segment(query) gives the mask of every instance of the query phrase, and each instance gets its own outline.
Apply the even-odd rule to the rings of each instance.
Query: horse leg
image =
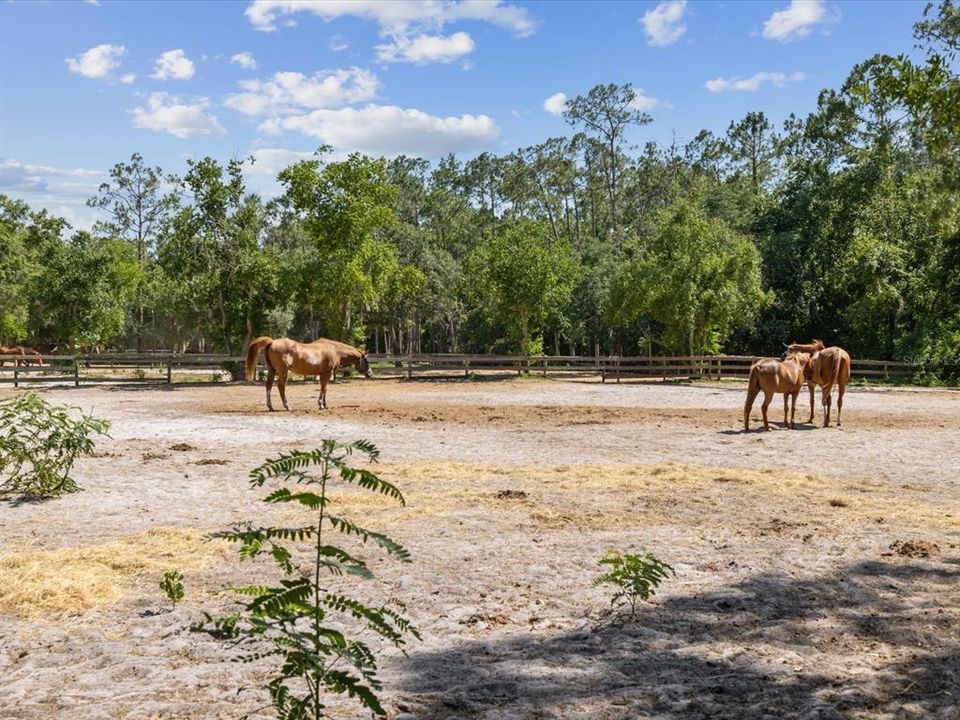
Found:
[[[790,429],[795,429],[795,419],[796,405],[800,390],[800,387],[791,394],[791,406],[790,423],[789,425]],[[786,402],[786,395],[785,400]]]
[[[278,387],[282,402],[285,410],[290,411],[290,408],[286,397],[285,390],[287,378],[287,371],[285,368],[281,368],[278,372]]]
[[[320,393],[318,397],[318,407],[320,411],[326,409],[326,390],[329,379],[329,373],[320,372],[319,377],[321,386]]]
[[[810,395],[810,414],[807,423],[813,423],[815,414],[815,386],[812,382],[808,384]]]
[[[845,389],[845,383],[841,381],[838,384],[838,402],[837,421],[836,423],[839,428],[841,425],[841,415],[843,400]]]
[[[749,381],[748,388],[748,392],[744,408],[744,432],[749,432],[749,420],[751,411],[757,395],[759,391],[759,381],[756,377],[752,375]]]
[[[764,393],[764,401],[762,405],[762,414],[764,425],[764,429],[768,432],[770,429],[768,419],[768,413],[767,415],[768,408],[772,401],[775,393],[773,392],[769,392],[765,390]]]
[[[275,375],[276,375],[274,368],[268,361],[267,364],[267,374],[265,386],[266,390],[266,400],[268,411],[274,411],[271,395]]]
[[[831,395],[832,393],[832,384],[822,387],[822,405],[824,417],[823,427],[829,427],[830,421],[830,416],[832,401]]]
[[[784,402],[784,426],[787,427],[788,425],[788,402],[790,395],[789,393],[785,393],[783,398]]]

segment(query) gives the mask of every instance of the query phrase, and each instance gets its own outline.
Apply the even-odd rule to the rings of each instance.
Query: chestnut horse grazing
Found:
[[[276,375],[279,392],[285,409],[290,410],[285,394],[287,375],[291,371],[301,375],[316,375],[320,377],[321,389],[318,399],[318,405],[321,410],[327,407],[325,398],[327,385],[337,368],[346,365],[356,366],[361,374],[368,378],[372,376],[367,358],[367,353],[340,342],[322,338],[308,344],[285,338],[275,340],[265,335],[251,341],[246,355],[245,378],[248,382],[253,379],[258,353],[263,350],[267,367],[266,394],[267,409],[274,411],[271,396],[273,381]]]
[[[817,340],[813,342],[820,345],[820,349],[813,352],[809,363],[805,369],[805,378],[810,389],[810,415],[807,422],[812,423],[814,419],[814,406],[815,386],[820,385],[824,420],[823,427],[829,427],[832,401],[831,395],[834,384],[838,387],[837,410],[837,426],[842,426],[841,415],[844,393],[851,374],[851,359],[848,353],[838,346],[824,347],[821,341]],[[794,343],[786,347],[789,353],[812,346]]]
[[[806,353],[790,353],[784,361],[773,359],[762,359],[754,363],[750,369],[748,393],[744,408],[744,430],[749,432],[749,417],[755,400],[761,389],[764,394],[762,409],[764,430],[770,430],[767,414],[767,409],[776,393],[784,393],[784,424],[788,425],[787,413],[788,407],[788,397],[792,399],[792,404],[789,423],[791,429],[795,428],[794,420],[797,397],[804,383],[804,372],[810,358]]]
[[[40,366],[44,365],[42,357],[38,351],[32,348],[21,346],[16,346],[8,347],[0,345],[0,356],[7,355],[16,355],[21,356],[19,360],[14,359],[14,364],[22,364],[26,365],[30,362],[35,362]],[[0,359],[0,367],[7,361]],[[28,359],[28,355],[33,357]]]

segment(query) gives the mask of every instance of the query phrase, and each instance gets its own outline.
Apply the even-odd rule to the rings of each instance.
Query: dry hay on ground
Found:
[[[199,531],[180,528],[157,528],[146,532],[101,544],[36,551],[22,550],[0,555],[0,611],[26,617],[34,617],[46,613],[74,615],[115,602],[123,597],[133,579],[147,571],[189,570],[205,568],[224,552],[224,543],[207,541]]]

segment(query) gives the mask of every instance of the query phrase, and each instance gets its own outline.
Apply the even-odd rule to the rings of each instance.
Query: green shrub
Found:
[[[611,601],[611,605],[628,604],[630,608],[630,617],[634,618],[637,601],[647,601],[655,592],[655,588],[670,575],[675,575],[673,568],[655,557],[652,553],[647,552],[642,555],[622,554],[613,552],[606,555],[598,562],[602,566],[609,566],[610,570],[594,580],[593,587],[603,584],[611,584],[617,587]]]
[[[220,363],[220,367],[229,374],[232,381],[242,381],[244,378],[245,369],[243,361],[225,361]]]
[[[238,543],[241,560],[268,554],[284,574],[278,585],[259,584],[236,588],[241,609],[231,615],[215,618],[205,613],[206,621],[192,627],[247,649],[238,659],[247,662],[273,656],[280,662],[275,674],[266,686],[278,716],[284,720],[315,720],[324,716],[324,693],[346,694],[378,717],[387,715],[376,694],[382,687],[376,675],[376,656],[358,634],[365,630],[401,649],[407,633],[419,638],[417,630],[395,609],[392,600],[375,607],[347,596],[340,587],[344,575],[367,579],[373,575],[363,560],[328,542],[331,531],[373,543],[400,561],[409,562],[409,553],[389,537],[361,527],[345,517],[334,514],[328,485],[337,480],[404,502],[401,491],[368,470],[347,464],[354,452],[375,463],[379,454],[375,446],[363,441],[346,444],[326,439],[318,449],[308,452],[294,451],[269,460],[249,473],[251,485],[258,488],[273,480],[292,482],[294,487],[280,486],[263,499],[267,503],[298,503],[310,515],[310,522],[296,527],[239,527],[212,535]],[[295,548],[290,543],[309,547],[310,568],[300,571],[294,565]],[[338,580],[320,579],[326,575],[334,576]]]
[[[76,457],[93,455],[94,450],[93,435],[106,435],[110,422],[80,413],[79,420],[71,418],[68,407],[50,405],[34,393],[25,393],[0,401],[0,493],[15,493],[38,497],[48,497],[76,491],[80,489],[69,475]]]
[[[183,575],[177,571],[170,571],[165,573],[163,579],[159,584],[160,588],[164,591],[169,600],[171,601],[174,608],[179,601],[183,599],[184,595],[184,590]]]

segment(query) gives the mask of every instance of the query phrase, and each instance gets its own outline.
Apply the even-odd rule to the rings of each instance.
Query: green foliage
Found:
[[[167,597],[171,602],[174,608],[179,601],[183,599],[184,595],[184,590],[183,575],[177,571],[169,571],[164,574],[163,579],[158,586],[163,590]]]
[[[231,381],[237,382],[244,380],[244,363],[237,361],[225,361],[220,363],[220,367],[229,375]]]
[[[287,482],[271,490],[263,502],[299,504],[312,519],[309,523],[293,527],[240,527],[213,535],[239,544],[240,559],[252,559],[267,553],[283,574],[277,585],[258,584],[234,589],[243,601],[238,612],[218,619],[206,614],[206,622],[193,627],[247,649],[240,659],[247,662],[271,656],[280,660],[275,676],[265,685],[280,719],[301,720],[324,717],[324,693],[347,694],[376,716],[387,715],[376,694],[380,690],[375,653],[359,634],[366,631],[401,649],[409,635],[419,638],[417,630],[393,606],[393,601],[374,606],[344,595],[344,575],[368,580],[373,574],[364,560],[327,540],[332,531],[364,543],[371,542],[399,561],[410,562],[409,552],[389,537],[363,527],[344,516],[333,514],[335,503],[329,492],[331,484],[338,480],[404,503],[401,491],[366,468],[350,465],[354,453],[370,463],[378,461],[378,448],[364,440],[346,444],[326,439],[319,448],[308,452],[294,450],[270,460],[250,472],[250,484],[255,488]],[[299,569],[300,549],[310,551],[310,571]]]
[[[657,232],[654,238],[635,260],[624,265],[618,273],[608,308],[609,317],[615,322],[629,323],[646,314],[661,324],[663,342],[671,349],[692,354],[715,353],[736,328],[751,326],[760,309],[771,302],[772,294],[761,287],[760,256],[750,239],[732,230],[721,220],[710,218],[699,205],[684,198],[656,215]]]
[[[474,305],[486,313],[489,319],[501,322],[510,328],[517,340],[520,353],[525,354],[530,347],[531,333],[551,315],[561,312],[566,306],[577,278],[576,266],[571,250],[564,241],[552,240],[543,224],[517,223],[482,241],[465,261],[467,290],[471,297]]]
[[[648,601],[662,581],[675,573],[672,567],[656,558],[652,553],[646,552],[641,555],[625,554],[610,552],[599,561],[600,566],[607,566],[611,568],[592,582],[594,587],[605,584],[615,585],[615,590],[610,605],[628,604],[630,608],[630,618],[635,617],[637,601]]]
[[[105,435],[110,427],[108,421],[81,414],[78,419],[73,419],[67,407],[50,405],[34,393],[24,393],[0,401],[0,492],[20,494],[37,497],[51,497],[81,489],[69,475],[76,458],[93,455],[94,450],[93,435]]]

